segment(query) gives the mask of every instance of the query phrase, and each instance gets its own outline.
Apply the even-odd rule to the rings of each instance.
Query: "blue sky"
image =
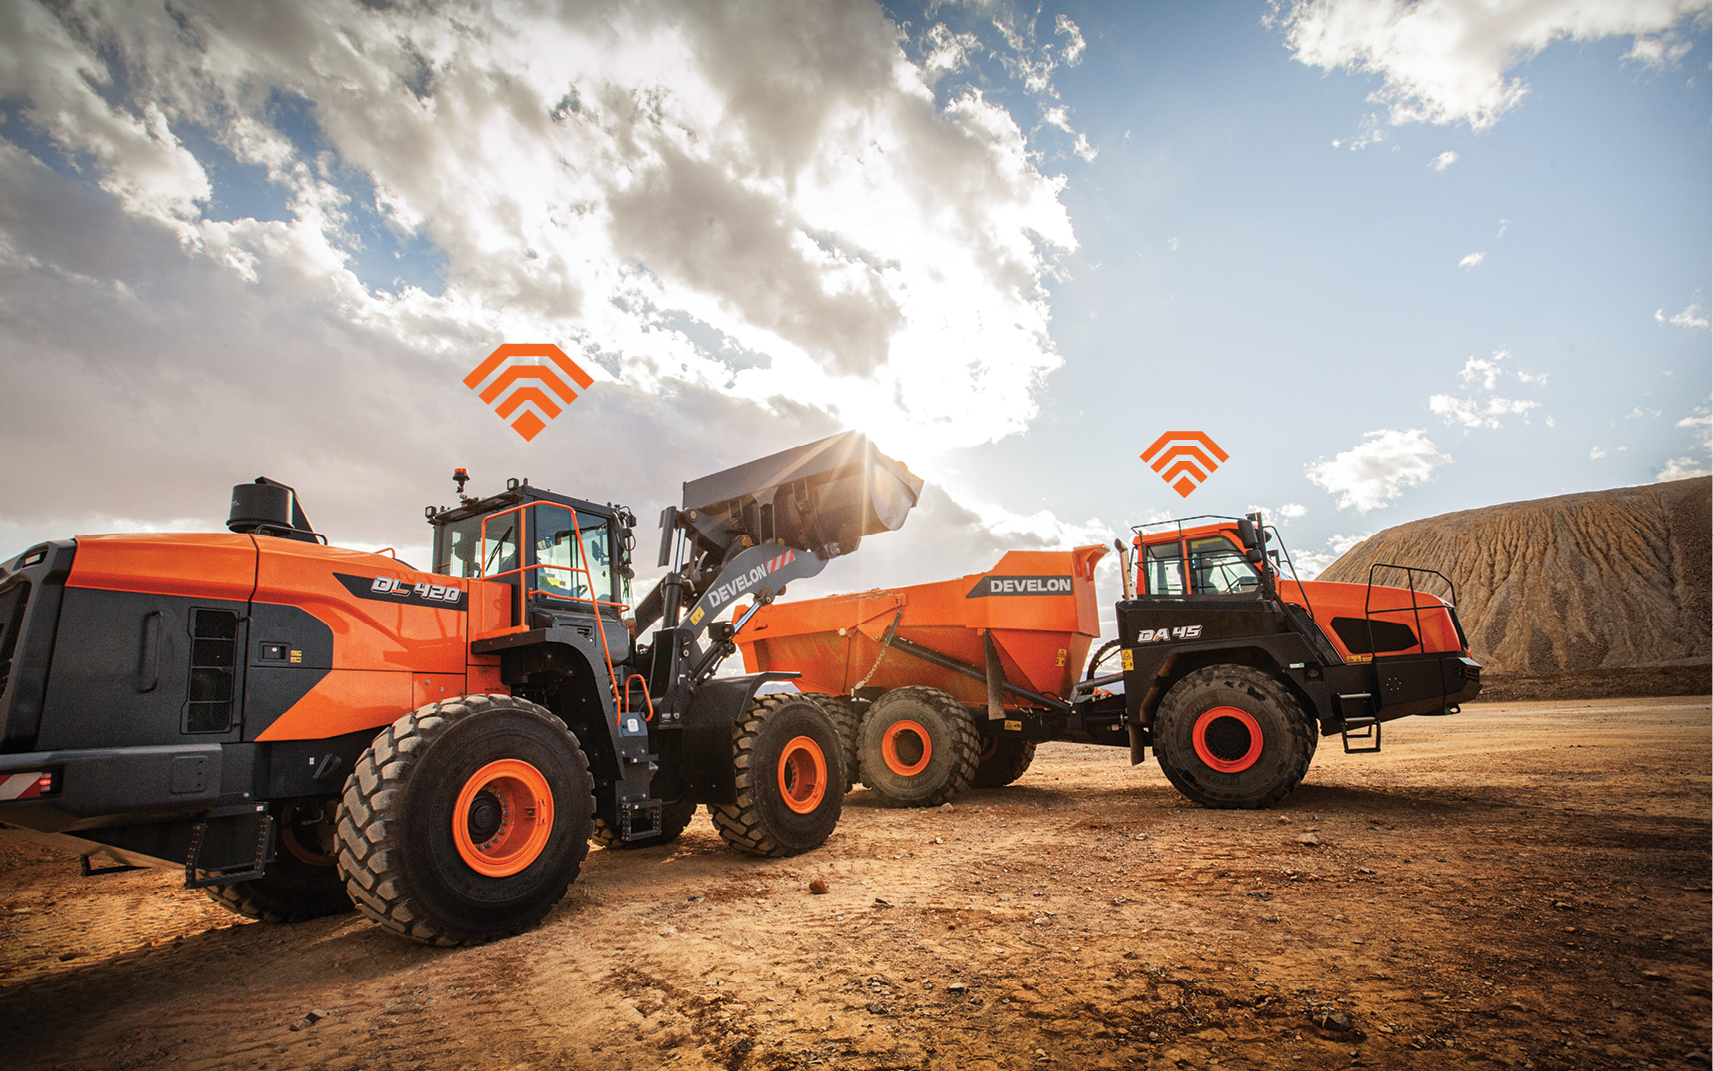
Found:
[[[985,568],[1006,548],[1106,542],[1132,524],[1170,514],[1269,511],[1304,562],[1323,566],[1355,537],[1438,512],[1708,472],[1711,62],[1707,0],[1463,0],[1109,4],[594,2],[549,10],[503,3],[377,9],[337,0],[264,8],[222,0],[175,6],[10,0],[0,4],[0,439],[9,460],[0,531],[14,545],[85,531],[218,528],[230,484],[264,473],[298,486],[316,524],[349,546],[394,546],[423,559],[422,504],[448,501],[455,464],[490,490],[512,475],[654,516],[688,478],[845,428],[865,429],[933,485],[905,531],[875,540],[801,593],[926,580]],[[557,342],[595,374],[597,384],[531,442],[519,439],[459,382],[496,344]],[[1205,431],[1231,458],[1186,501],[1137,457],[1168,430]]]
[[[1294,502],[1307,509],[1286,535],[1311,550],[1330,536],[1473,506],[1651,481],[1677,455],[1707,460],[1695,427],[1678,427],[1708,400],[1708,332],[1656,321],[1697,303],[1706,318],[1709,252],[1708,48],[1704,31],[1676,69],[1654,70],[1624,59],[1630,39],[1557,43],[1511,70],[1530,86],[1523,103],[1481,133],[1464,124],[1381,126],[1382,140],[1351,150],[1368,129],[1378,76],[1325,71],[1296,62],[1256,5],[1093,5],[1064,6],[1089,43],[1082,64],[1057,76],[1061,102],[1100,154],[1089,163],[1060,151],[1068,181],[1063,197],[1082,243],[1052,287],[1055,338],[1065,359],[1029,432],[958,456],[959,471],[989,487],[1007,481],[1036,493],[1010,505],[1120,521],[1111,505],[1176,512],[1191,504],[1217,513]],[[1419,428],[1450,461],[1382,507],[1360,512],[1307,478],[1308,466],[1358,445],[1371,430]],[[1161,429],[1205,429],[1233,457],[1185,503],[1135,459]],[[1496,418],[1501,427],[1470,427],[1429,409],[1434,394],[1481,401],[1495,393],[1539,407]],[[1460,377],[1470,357],[1499,365],[1501,378],[1491,393]],[[1442,171],[1430,165],[1446,151],[1458,154]]]

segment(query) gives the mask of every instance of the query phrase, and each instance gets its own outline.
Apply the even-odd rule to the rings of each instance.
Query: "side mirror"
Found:
[[[1238,535],[1243,546],[1253,554],[1258,548],[1259,544],[1255,526],[1249,518],[1246,517],[1238,521]],[[1255,557],[1249,560],[1256,561]]]

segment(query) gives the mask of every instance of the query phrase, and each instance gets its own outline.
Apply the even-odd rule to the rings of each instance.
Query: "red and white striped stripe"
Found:
[[[41,771],[0,775],[0,801],[40,798],[51,785],[51,774]]]
[[[795,557],[795,551],[791,550],[770,560],[766,565],[766,569],[769,574],[778,569],[792,562]]]

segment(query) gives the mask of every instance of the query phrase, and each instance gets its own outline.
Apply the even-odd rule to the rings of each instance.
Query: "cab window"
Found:
[[[1200,594],[1238,594],[1256,591],[1259,584],[1258,573],[1233,543],[1219,535],[1189,540],[1190,568],[1194,593]]]
[[[444,525],[436,531],[436,560],[432,570],[438,574],[461,578],[472,578],[478,575],[478,546],[481,536],[481,517],[474,517]]]
[[[534,508],[532,531],[538,590],[545,594],[563,598],[587,599],[591,597],[589,582],[594,584],[593,597],[601,601],[612,601],[613,595],[609,528],[605,518],[581,513],[574,515],[568,508],[538,503]]]
[[[1152,595],[1184,595],[1181,548],[1182,544],[1176,541],[1148,546],[1143,564],[1146,593]]]
[[[443,526],[436,535],[436,559],[433,572],[459,578],[493,577],[497,574],[516,571],[519,567],[518,550],[521,512],[512,511],[465,519]]]

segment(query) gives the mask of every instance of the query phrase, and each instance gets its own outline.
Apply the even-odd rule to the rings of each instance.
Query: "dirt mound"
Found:
[[[1353,548],[1320,575],[1320,579],[1365,583],[1374,562],[1400,563],[1437,569],[1455,584],[1460,616],[1475,658],[1492,674],[1534,679],[1607,674],[1635,667],[1704,667],[1710,658],[1711,517],[1713,513],[1713,478],[1702,478],[1519,502],[1437,516],[1382,531]],[[1402,586],[1405,574],[1381,569],[1375,581]]]

